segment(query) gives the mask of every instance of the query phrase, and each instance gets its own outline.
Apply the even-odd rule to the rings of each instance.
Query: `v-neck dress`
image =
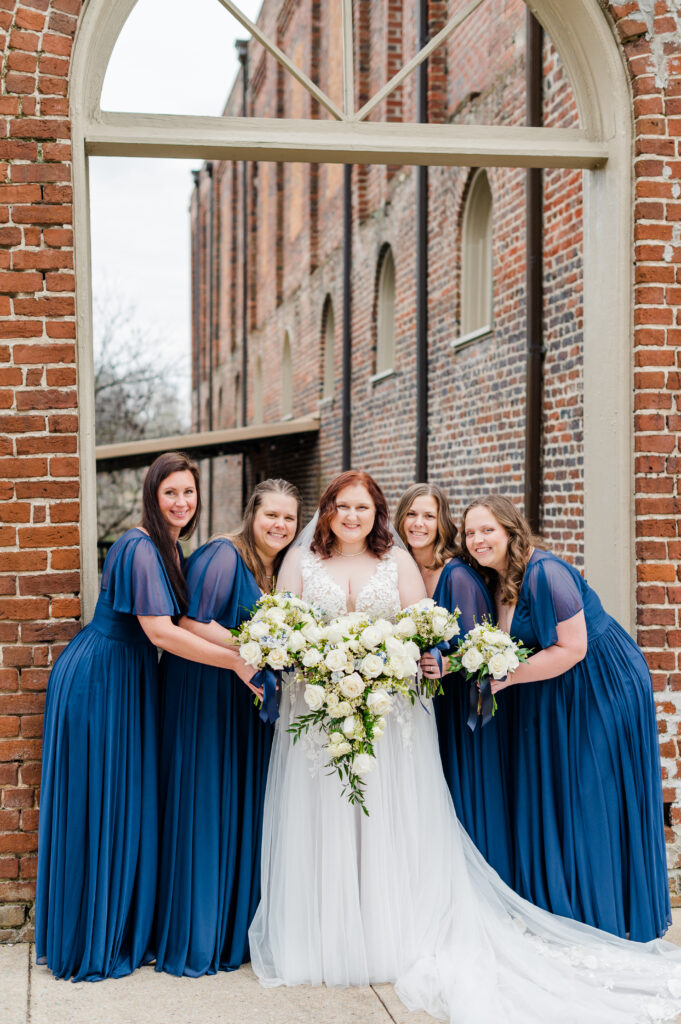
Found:
[[[571,917],[624,937],[645,942],[663,934],[671,921],[664,836],[659,745],[651,677],[641,650],[616,621],[605,612],[598,597],[575,568],[546,551],[536,550],[529,560],[511,625],[511,634],[536,651],[552,646],[557,640],[556,625],[584,610],[589,644],[586,657],[561,677],[511,687],[515,855],[515,888],[522,896],[557,914]]]

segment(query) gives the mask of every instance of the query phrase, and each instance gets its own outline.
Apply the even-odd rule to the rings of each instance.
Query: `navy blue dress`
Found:
[[[514,775],[515,791],[515,888],[524,897],[554,913],[580,920],[623,937],[645,942],[663,934],[671,921],[664,838],[659,745],[651,678],[643,654],[627,633],[603,609],[598,597],[574,568],[546,551],[536,550],[529,560],[512,623],[511,634],[536,651],[552,646],[557,640],[556,624],[584,611],[589,641],[586,657],[566,673],[551,680],[512,686]]]
[[[272,727],[261,722],[250,691],[232,671],[200,665],[166,654],[162,659],[161,782],[162,832],[160,855],[157,924],[157,970],[194,977],[237,968],[249,958],[247,932],[260,898],[260,851],[263,803],[272,736]],[[189,594],[189,617],[201,622],[216,621],[228,629],[248,618],[261,590],[230,540],[216,539],[199,548],[188,561],[186,574]]]
[[[458,818],[481,853],[507,884],[513,883],[511,820],[510,813],[508,739],[508,716],[504,692],[497,696],[498,709],[493,718],[483,727],[479,721],[473,732],[467,725],[469,709],[469,686],[463,673],[447,675],[443,680],[444,694],[435,698],[434,703],[443,768]],[[487,617],[494,619],[492,600],[479,574],[459,558],[453,558],[443,569],[433,596],[438,604],[452,611],[458,606],[461,612],[459,640],[477,623]]]
[[[35,934],[38,963],[47,963],[56,976],[80,981],[127,975],[148,958],[153,936],[158,844],[157,783],[158,660],[156,647],[149,642],[138,621],[137,615],[175,616],[179,609],[159,553],[150,538],[139,529],[129,530],[113,545],[105,561],[99,598],[92,621],[73,639],[56,662],[49,679],[45,710]]]

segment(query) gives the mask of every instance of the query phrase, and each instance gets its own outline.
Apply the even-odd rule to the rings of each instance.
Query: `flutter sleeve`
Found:
[[[458,635],[460,639],[476,624],[487,618],[493,619],[493,608],[491,599],[484,583],[474,570],[462,563],[453,567],[447,575],[438,597],[438,602],[452,612],[457,606],[461,613],[458,621],[460,631]]]
[[[176,616],[180,610],[160,555],[150,538],[141,535],[123,545],[103,576],[102,587],[110,595],[114,610],[120,613],[147,616]]]
[[[549,647],[557,642],[557,624],[571,618],[583,609],[584,605],[580,586],[577,579],[577,572],[557,558],[543,558],[534,565],[528,567],[525,585],[532,627],[542,649]]]
[[[188,617],[200,622],[220,621],[225,614],[230,600],[236,576],[238,555],[233,545],[228,540],[217,540],[208,543],[194,553],[188,561],[186,573],[187,585],[189,594]]]

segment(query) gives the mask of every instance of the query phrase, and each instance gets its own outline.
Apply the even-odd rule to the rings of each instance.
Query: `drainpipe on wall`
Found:
[[[208,409],[207,426],[209,431],[213,431],[213,374],[214,352],[214,221],[214,166],[212,162],[207,162],[206,169],[210,183],[208,214],[208,257],[207,261],[208,281],[208,308],[207,312],[208,328],[208,350],[207,354],[208,370]],[[207,529],[209,538],[213,532],[214,478],[213,458],[209,456],[208,465],[208,502]]]
[[[428,166],[417,167],[417,265],[416,269],[417,283],[417,340],[416,355],[417,401],[416,458],[415,479],[418,483],[428,480]],[[428,122],[428,62],[423,60],[418,69],[418,120],[422,123]],[[428,0],[419,0],[419,50],[428,43]]]
[[[352,460],[351,417],[352,338],[351,333],[351,285],[352,263],[352,165],[347,163],[344,167],[343,210],[343,331],[342,354],[342,442],[341,467],[343,471],[350,469]]]
[[[201,295],[201,207],[200,184],[200,171],[192,171],[195,188],[192,233],[192,249],[193,271],[192,282],[193,294],[192,298],[194,359],[194,379],[196,404],[195,429],[198,433],[201,429],[202,416],[201,403],[201,311],[200,307]],[[199,519],[196,536],[198,544],[201,545],[201,523]]]
[[[248,235],[247,162],[242,160],[242,185],[241,189],[242,215],[242,350],[241,373],[241,426],[247,426],[248,368]],[[238,39],[235,43],[242,74],[242,117],[247,117],[248,64],[248,40]],[[246,455],[242,453],[242,512],[247,504],[246,492],[247,488]]]
[[[526,264],[527,322],[526,420],[525,469],[525,514],[533,531],[539,532],[540,522],[542,470],[542,414],[544,345],[543,340],[543,173],[541,168],[531,168],[526,171]],[[526,16],[526,114],[528,126],[541,126],[543,122],[543,28],[528,9]]]

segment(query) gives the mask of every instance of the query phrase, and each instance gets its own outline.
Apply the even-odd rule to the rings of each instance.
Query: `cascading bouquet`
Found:
[[[491,690],[491,679],[499,680],[517,668],[521,662],[526,661],[532,651],[512,639],[509,634],[485,620],[471,629],[464,637],[454,654],[449,656],[449,671],[465,671],[467,680],[471,680],[468,725],[474,731],[478,719],[481,715],[483,727],[491,718],[497,709],[497,702]]]
[[[330,770],[337,773],[343,785],[342,791],[351,804],[358,804],[367,816],[363,779],[376,765],[374,745],[382,735],[396,695],[401,694],[413,703],[415,695],[411,682],[417,671],[418,646],[395,635],[395,625],[384,619],[371,620],[359,613],[352,613],[322,627],[319,642],[310,644],[299,660],[305,687],[303,696],[309,712],[296,717],[288,728],[295,744],[312,726],[326,734]]]
[[[252,617],[231,630],[237,641],[241,658],[250,666],[257,670],[252,679],[252,684],[263,687],[263,698],[260,716],[264,721],[274,722],[279,716],[276,698],[276,690],[283,670],[297,665],[310,646],[321,639],[322,614],[317,608],[293,594],[286,592],[264,594],[256,603]]]
[[[399,638],[409,640],[415,643],[421,653],[431,652],[442,668],[442,655],[450,650],[452,639],[460,634],[458,619],[461,611],[457,608],[452,612],[440,606],[431,598],[425,598],[399,612],[396,617],[395,633]],[[420,684],[426,696],[431,697],[438,693],[443,693],[441,679],[429,679],[424,676]]]

